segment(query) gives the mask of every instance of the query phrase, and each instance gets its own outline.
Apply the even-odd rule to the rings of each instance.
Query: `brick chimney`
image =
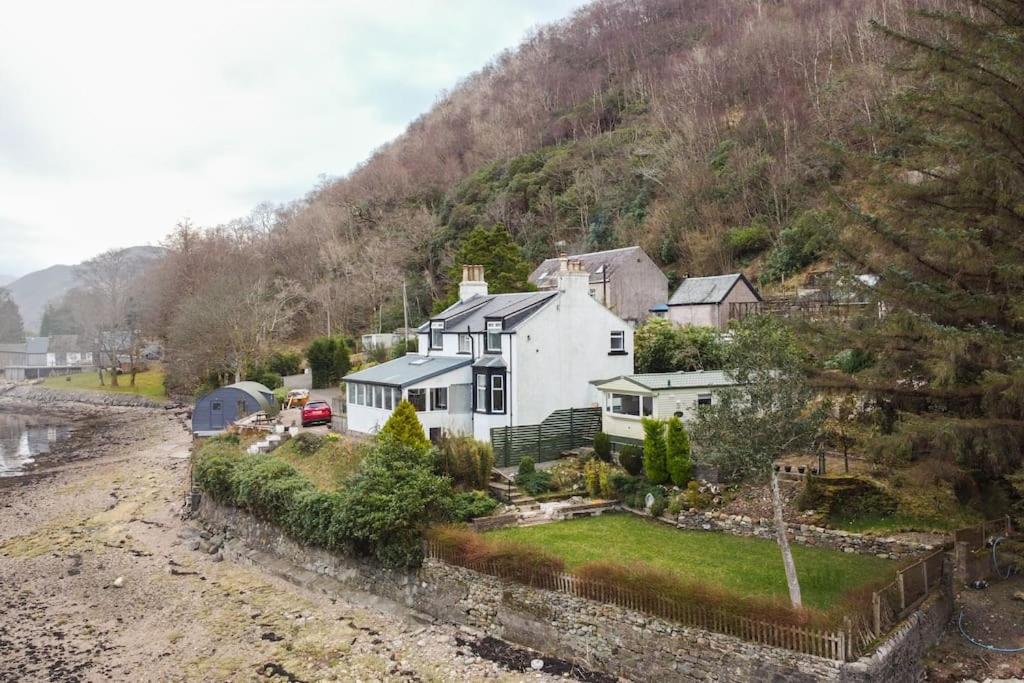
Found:
[[[464,265],[462,281],[459,286],[459,299],[464,302],[477,295],[484,296],[488,295],[488,286],[484,278],[484,269],[482,265]]]
[[[559,270],[557,276],[558,290],[570,295],[581,294],[589,296],[589,289],[590,275],[583,267],[582,261],[562,256],[559,260]]]

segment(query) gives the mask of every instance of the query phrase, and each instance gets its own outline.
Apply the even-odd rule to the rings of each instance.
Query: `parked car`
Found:
[[[288,409],[305,406],[309,400],[309,391],[305,389],[293,389],[288,392],[286,396],[284,408]]]
[[[332,411],[328,403],[324,401],[310,401],[302,408],[301,419],[301,423],[303,427],[308,427],[317,424],[330,424],[332,417]]]

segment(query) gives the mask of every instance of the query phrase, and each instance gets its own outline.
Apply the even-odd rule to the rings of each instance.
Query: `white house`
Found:
[[[565,258],[561,261],[557,287],[553,290],[523,293],[489,294],[482,266],[465,266],[459,301],[422,325],[418,331],[418,352],[346,376],[348,430],[373,434],[385,423],[396,403],[405,397],[416,407],[423,426],[433,440],[447,432],[471,434],[479,440],[489,441],[491,427],[538,424],[554,410],[598,406],[599,395],[591,379],[629,373],[633,366],[633,334],[627,323],[589,296],[589,276],[578,263]]]
[[[730,321],[730,304],[735,303],[752,303],[761,301],[761,296],[741,272],[727,275],[685,278],[667,302],[667,318],[680,325],[710,326],[725,329]]]
[[[699,405],[714,403],[716,389],[736,384],[724,371],[697,371],[693,372],[659,373],[627,375],[595,381],[594,385],[603,396],[602,430],[611,437],[611,442],[619,444],[640,444],[643,440],[642,417],[648,417],[665,420],[673,416],[679,417],[685,422],[694,418]]]

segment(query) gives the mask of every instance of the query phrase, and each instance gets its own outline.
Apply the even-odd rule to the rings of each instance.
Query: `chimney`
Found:
[[[459,298],[462,303],[477,295],[484,296],[488,295],[488,287],[484,277],[484,269],[482,265],[463,265],[463,277],[459,287]]]
[[[590,274],[584,269],[581,261],[563,256],[559,260],[559,270],[557,276],[558,290],[567,294],[581,294],[589,296],[589,290]]]

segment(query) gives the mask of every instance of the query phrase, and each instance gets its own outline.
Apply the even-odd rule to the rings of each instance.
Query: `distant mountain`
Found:
[[[16,277],[0,273],[0,287],[2,287],[13,281],[18,278]]]
[[[11,293],[20,310],[26,331],[38,332],[46,305],[52,301],[58,300],[77,284],[74,266],[60,264],[30,273],[9,283],[6,287]],[[166,252],[162,247],[137,246],[126,248],[132,257],[145,261],[161,258]]]

